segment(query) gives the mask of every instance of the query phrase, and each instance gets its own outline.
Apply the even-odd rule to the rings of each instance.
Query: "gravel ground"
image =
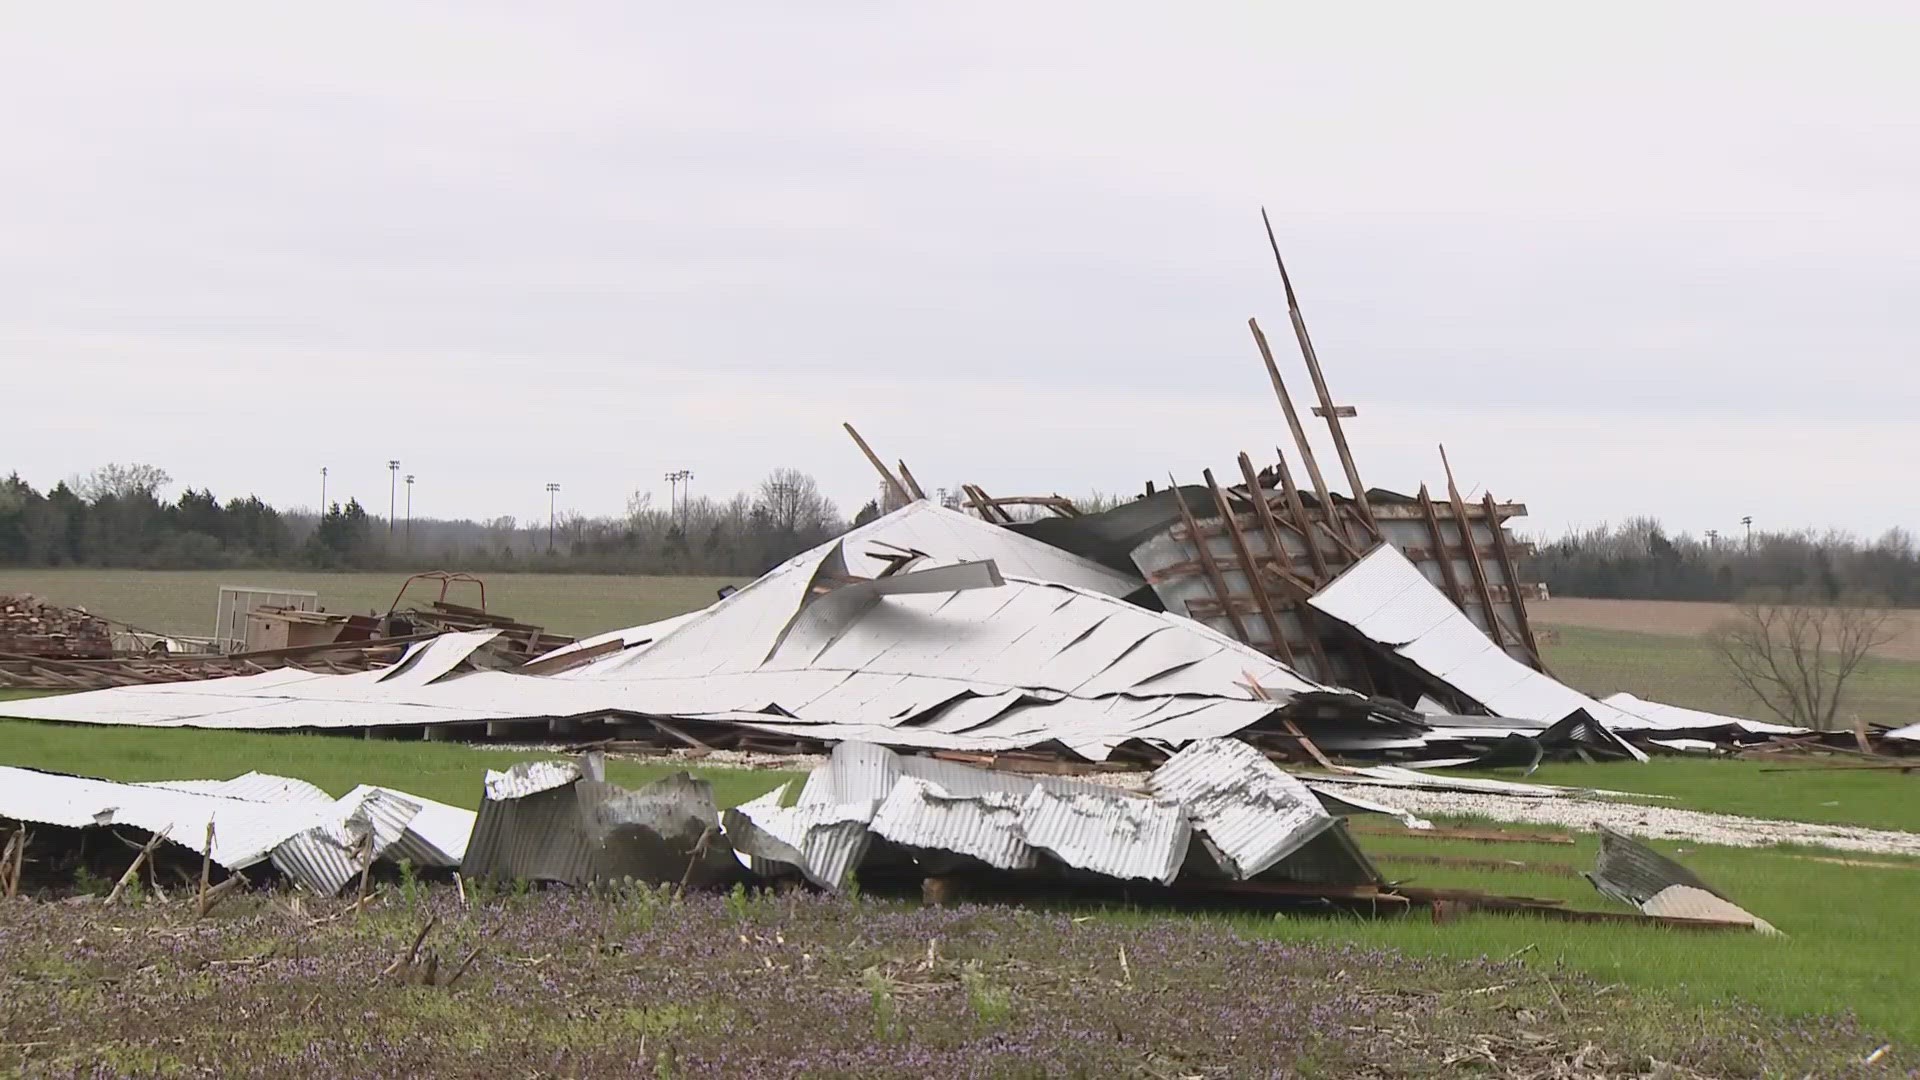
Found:
[[[1847,851],[1920,856],[1920,833],[1762,819],[1586,798],[1531,798],[1344,784],[1339,789],[1379,803],[1420,814],[1464,815],[1589,830],[1601,824],[1620,832],[1655,839],[1681,840],[1743,847],[1759,847],[1781,844],[1817,845]]]

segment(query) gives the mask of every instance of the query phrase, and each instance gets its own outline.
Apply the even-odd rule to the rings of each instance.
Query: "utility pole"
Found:
[[[320,470],[322,478],[322,495],[319,508],[319,517],[324,518],[326,514],[327,504],[327,490],[328,468],[324,465]]]
[[[1708,540],[1710,549],[1717,551],[1718,547],[1719,533],[1717,530],[1709,529],[1705,533]]]
[[[559,483],[549,482],[544,486],[550,498],[549,517],[549,555],[553,554],[554,546],[555,499],[560,488]]]
[[[1743,516],[1741,520],[1746,532],[1745,539],[1745,545],[1746,553],[1750,555],[1752,551],[1752,528],[1753,518],[1749,515]]]
[[[406,506],[406,525],[404,540],[406,547],[410,552],[411,522],[411,495],[415,479],[414,474],[409,474],[404,478],[407,487]]]
[[[391,459],[388,463],[390,474],[389,534],[391,539],[394,532],[395,518],[395,509],[397,490],[397,473],[400,463],[398,459]]]

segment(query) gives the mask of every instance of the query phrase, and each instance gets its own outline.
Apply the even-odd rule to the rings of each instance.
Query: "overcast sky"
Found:
[[[847,419],[930,488],[975,481],[996,494],[1127,490],[1271,455],[1287,433],[1244,323],[1259,316],[1299,397],[1309,396],[1257,211],[1269,207],[1335,396],[1360,409],[1347,428],[1367,484],[1403,490],[1442,480],[1436,445],[1445,441],[1464,488],[1528,502],[1535,532],[1647,512],[1689,529],[1833,524],[1869,534],[1920,518],[1912,469],[1920,426],[1920,6],[1738,3],[1566,5],[936,5],[360,4],[5,4],[0,21],[0,463],[42,486],[106,460],[153,462],[186,483],[293,505],[352,494],[384,514],[389,457],[417,476],[416,515],[544,517],[546,481],[562,483],[561,508],[606,514],[685,467],[697,493],[732,492],[780,464],[811,472],[850,514],[877,481],[838,425]]]

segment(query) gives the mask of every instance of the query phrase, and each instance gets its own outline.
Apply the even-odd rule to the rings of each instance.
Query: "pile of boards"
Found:
[[[113,653],[111,629],[107,622],[81,609],[46,604],[29,594],[0,595],[0,654],[16,657],[75,659],[112,657]]]

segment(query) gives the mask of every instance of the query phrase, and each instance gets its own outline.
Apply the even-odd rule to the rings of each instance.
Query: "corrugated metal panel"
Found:
[[[866,742],[846,741],[835,746],[828,762],[811,771],[798,798],[798,805],[858,805],[877,806],[888,794],[902,773],[902,759],[887,748]]]
[[[361,785],[346,795],[347,800],[376,791],[399,797],[417,805],[419,809],[407,824],[404,834],[382,853],[382,857],[394,862],[404,859],[416,867],[447,868],[461,865],[477,816],[473,811],[388,788]]]
[[[1027,845],[1047,852],[1069,866],[1112,877],[1171,884],[1185,861],[1191,833],[1185,812],[1179,804],[1111,792],[1059,794],[1037,786],[1028,795],[1021,808],[1018,828]]]
[[[724,837],[719,835],[719,817],[710,783],[679,771],[634,790],[599,781],[584,781],[574,786],[581,810],[580,826],[587,835],[592,855],[591,881],[634,881],[702,888],[722,887],[740,878],[740,867]]]
[[[826,889],[839,889],[867,852],[870,842],[868,826],[877,804],[821,804],[787,807],[780,806],[788,787],[784,787],[722,813],[723,827],[735,850],[753,858],[757,869],[768,862],[796,867],[813,883]]]
[[[592,852],[585,833],[580,827],[580,807],[573,783],[507,799],[487,799],[481,804],[461,870],[463,876],[508,881],[519,880],[576,883],[588,881],[592,868]]]
[[[485,798],[494,801],[517,799],[571,784],[581,779],[580,768],[572,762],[550,761],[516,762],[506,771],[487,770],[484,783]]]
[[[1307,788],[1248,745],[1231,739],[1195,741],[1149,775],[1148,787],[1155,796],[1183,804],[1194,827],[1203,833],[1229,876],[1242,879],[1260,874],[1336,823]]]
[[[0,766],[0,817],[26,822],[77,828],[119,825],[167,835],[170,841],[195,850],[202,848],[209,820],[216,824],[212,860],[231,871],[261,863],[282,841],[325,820],[331,808],[313,803],[271,804],[10,767]]]
[[[309,803],[332,806],[336,800],[323,789],[304,780],[254,771],[228,780],[176,780],[143,782],[137,786],[164,788],[171,790],[188,791],[258,803]]]
[[[1885,734],[1884,738],[1908,741],[1920,741],[1920,723],[1891,730]]]
[[[282,873],[321,896],[334,896],[370,863],[381,858],[401,839],[421,804],[383,789],[363,789],[336,802],[326,822],[288,838],[274,849],[271,860]]]
[[[874,834],[914,851],[961,855],[1003,870],[1026,869],[1036,865],[1036,855],[1020,836],[1021,799],[1001,792],[959,797],[930,782],[913,777],[903,777],[875,813],[870,828]]]
[[[1435,588],[1425,575],[1390,545],[1377,546],[1307,602],[1313,607],[1387,647],[1495,715],[1557,722],[1579,709],[1611,729],[1633,726],[1633,718],[1619,709],[1586,696],[1517,661],[1503,651]]]

